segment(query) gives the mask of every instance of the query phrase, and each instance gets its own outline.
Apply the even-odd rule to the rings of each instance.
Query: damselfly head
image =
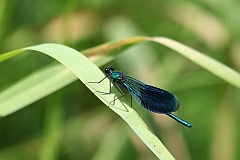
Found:
[[[110,67],[105,68],[105,73],[108,74],[115,70],[114,66],[110,66]]]

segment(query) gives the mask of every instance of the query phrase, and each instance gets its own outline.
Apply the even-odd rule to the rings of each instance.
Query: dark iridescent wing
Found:
[[[179,106],[179,103],[177,97],[173,94],[169,92],[159,88],[152,86],[146,84],[132,77],[125,75],[124,78],[124,84],[123,84],[127,89],[135,100],[143,107],[148,110],[157,113],[168,113],[173,112],[177,110]]]

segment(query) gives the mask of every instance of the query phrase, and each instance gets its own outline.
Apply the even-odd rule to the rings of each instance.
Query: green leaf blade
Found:
[[[168,38],[162,37],[153,37],[155,38],[150,38],[152,41],[163,45],[173,50],[187,58],[193,62],[201,66],[217,76],[223,79],[233,85],[239,88],[240,88],[240,74],[229,67],[208,56],[207,55],[193,49],[178,42]]]
[[[115,94],[111,94],[107,95],[96,94],[96,91],[100,91],[107,92],[109,89],[109,81],[104,81],[100,84],[91,85],[87,82],[97,82],[105,76],[99,68],[88,59],[77,51],[71,48],[62,45],[50,44],[43,44],[39,45],[25,48],[21,51],[31,50],[40,52],[48,55],[52,57],[64,65],[80,79],[93,93],[95,93],[98,98],[104,103],[108,106],[110,102],[115,98]],[[125,103],[116,99],[114,107],[109,107],[126,121],[129,125],[140,138],[152,151],[159,159],[174,159],[172,155],[168,151],[157,137],[152,133],[134,110]],[[8,106],[2,105],[0,103],[0,112],[3,116],[11,113],[21,108],[15,107],[8,109]],[[34,91],[40,90],[43,86],[37,84],[41,87]],[[28,102],[26,96],[23,102]],[[0,95],[0,101],[1,99],[1,93]],[[52,84],[48,86],[55,85]],[[15,96],[16,98],[19,96]],[[22,99],[23,97],[19,98]]]

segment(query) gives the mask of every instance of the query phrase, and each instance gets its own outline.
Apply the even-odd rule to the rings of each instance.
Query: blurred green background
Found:
[[[139,35],[156,36],[165,36],[181,42],[207,54],[217,60],[238,71],[240,70],[240,20],[239,16],[240,10],[240,0],[230,0],[226,1],[188,0],[181,1],[177,0],[166,1],[162,0],[153,0],[149,1],[143,0],[94,0],[90,1],[70,0],[44,0],[38,1],[26,0],[18,1],[0,0],[0,53],[33,45],[47,42],[65,44],[80,51],[110,41]],[[114,65],[116,68],[145,82],[170,91],[177,95],[180,101],[180,108],[176,114],[193,124],[193,129],[188,129],[166,116],[151,113],[145,110],[134,102],[133,106],[147,124],[166,146],[176,159],[183,160],[201,160],[205,159],[222,160],[240,159],[240,125],[240,91],[212,74],[174,52],[162,46],[151,43],[146,43],[132,47],[118,56],[114,61],[105,66]],[[0,160],[14,160],[18,159],[27,160],[37,159],[42,160],[59,160],[94,159],[112,160],[129,159],[133,160],[158,159],[134,133],[121,118],[101,103],[80,81],[77,81],[47,97],[42,99],[15,113],[0,119]],[[54,61],[53,59],[39,53],[29,54],[25,53],[0,64],[0,90],[2,91],[15,82]],[[130,96],[126,94],[126,99],[130,102]]]

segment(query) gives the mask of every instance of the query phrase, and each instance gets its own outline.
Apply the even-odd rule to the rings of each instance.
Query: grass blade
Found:
[[[22,80],[18,81],[15,85],[13,85],[0,93],[0,115],[1,117],[6,116],[16,111],[21,109],[26,106],[50,94],[71,83],[77,79],[76,76],[73,75],[71,71],[67,70],[63,65],[58,64],[56,65],[52,65],[42,69],[37,72],[36,72]]]
[[[6,90],[0,93],[0,116],[6,116],[51,93],[59,89],[76,80],[76,76],[85,84],[88,82],[98,81],[104,77],[104,74],[87,58],[74,49],[62,45],[54,44],[42,44],[21,49],[6,53],[0,56],[0,62],[10,58],[24,51],[31,50],[40,52],[52,57],[64,65],[65,67],[61,65],[52,66],[45,70],[40,71],[27,78]],[[85,54],[93,56],[101,56],[99,61],[95,60],[97,64],[101,65],[113,59],[117,52],[137,43],[148,41],[152,41],[163,45],[177,52],[221,78],[240,89],[240,74],[221,63],[204,54],[168,38],[162,37],[135,37],[112,43],[109,43],[84,51]],[[174,159],[172,156],[158,139],[148,128],[135,111],[122,100],[121,101],[117,100],[114,107],[109,107],[115,112],[124,119],[135,132],[154,153],[159,159]],[[103,81],[101,85],[97,84],[85,85],[93,92],[98,91],[107,92],[109,87],[108,81]],[[105,95],[95,94],[101,101],[107,105],[114,99],[115,94]],[[66,66],[69,70],[65,70]],[[106,55],[108,52],[111,54]]]
[[[62,45],[52,44],[44,44],[30,47],[28,47],[20,50],[23,51],[29,50],[38,51],[52,57],[64,65],[72,72],[85,84],[89,82],[97,81],[105,76],[99,68],[88,59],[77,51],[71,48]],[[152,133],[146,125],[141,119],[135,111],[125,103],[122,101],[116,100],[115,107],[109,107],[111,109],[124,119],[133,130],[152,151],[158,158],[163,159],[174,159],[158,138]],[[105,92],[109,89],[109,85],[108,81],[104,81],[99,85],[86,85],[94,94],[97,91],[101,91]],[[115,94],[106,95],[96,94],[99,99],[108,106],[110,102],[115,98]],[[19,108],[13,106],[13,107],[9,109],[8,106],[2,105],[0,103],[0,111],[1,115],[5,115],[15,111],[19,109]],[[0,102],[12,94],[8,93],[10,94],[4,96],[0,95]],[[22,101],[27,102],[27,97],[23,97]],[[47,87],[54,86],[56,84],[52,84]],[[10,53],[7,54],[11,55]]]
[[[208,56],[200,52],[193,49],[178,42],[168,38],[162,37],[155,37],[153,38],[149,38],[152,39],[150,40],[163,45],[171,49],[184,56],[193,62],[201,66],[217,76],[223,79],[236,87],[240,88],[240,74],[229,67]]]

